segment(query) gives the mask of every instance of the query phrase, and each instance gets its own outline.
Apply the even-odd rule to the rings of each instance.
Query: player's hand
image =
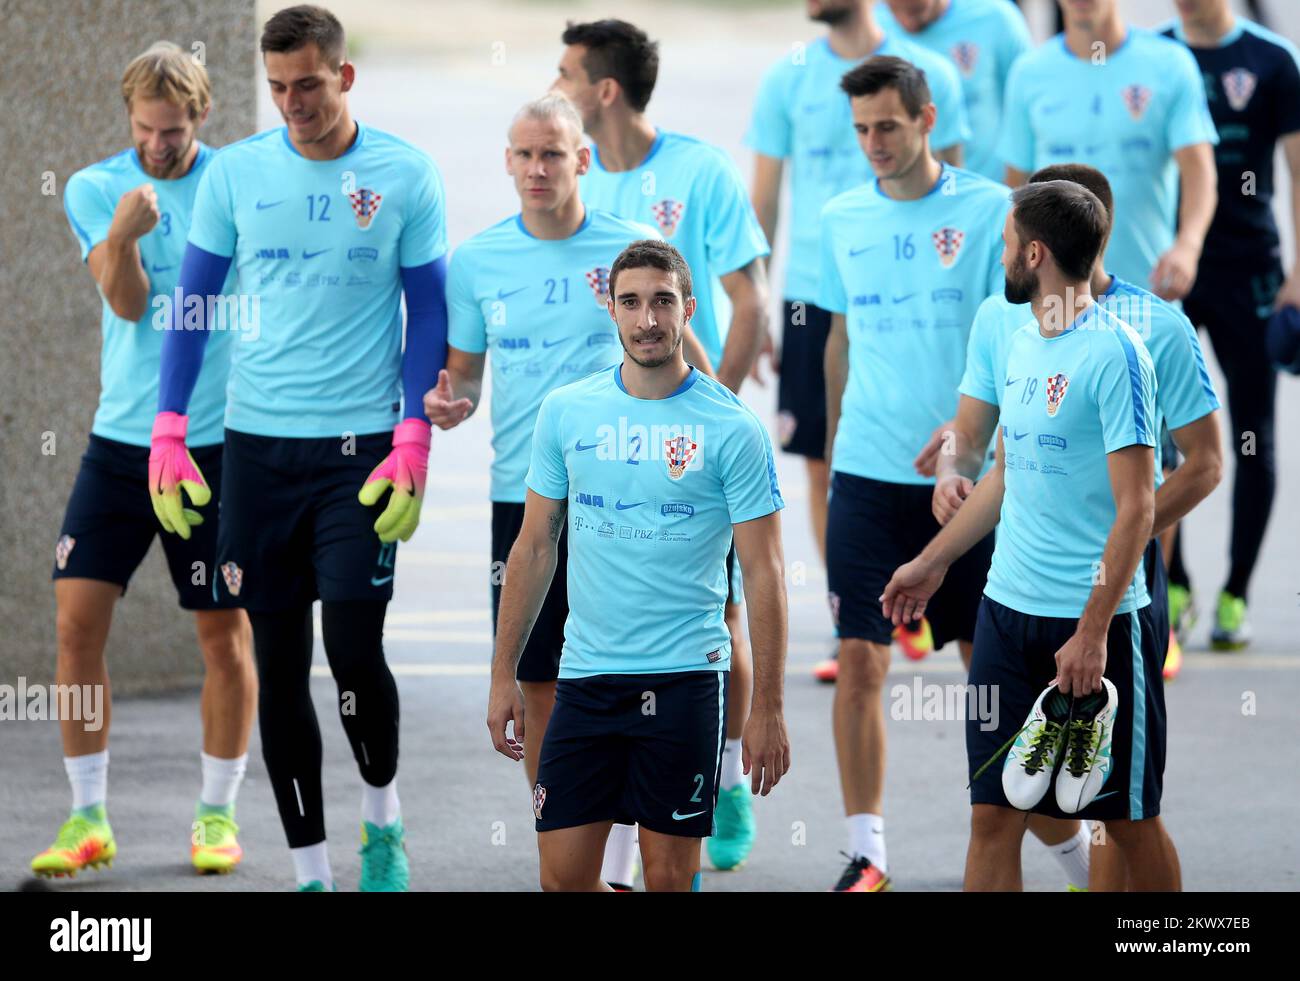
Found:
[[[450,430],[462,422],[472,413],[474,406],[469,398],[454,399],[450,376],[446,369],[441,369],[439,374],[436,386],[424,394],[423,403],[425,414],[431,423],[444,430]]]
[[[115,235],[129,242],[134,242],[150,232],[160,219],[160,211],[155,190],[151,183],[146,183],[125,193],[118,202],[110,228],[110,234]]]
[[[1107,660],[1106,637],[1104,633],[1098,638],[1090,639],[1077,631],[1056,653],[1055,658],[1058,669],[1056,683],[1062,692],[1078,697],[1101,691],[1103,675]]]
[[[937,462],[946,440],[947,434],[952,431],[950,420],[936,427],[925,444],[919,452],[913,462],[914,469],[920,476],[929,477],[935,476],[937,468]]]
[[[428,422],[421,419],[408,418],[399,423],[394,429],[391,453],[370,473],[357,497],[363,505],[372,506],[378,502],[386,490],[393,488],[387,506],[375,522],[374,529],[382,542],[389,543],[397,540],[408,541],[418,526],[427,477],[428,461],[431,432]]]
[[[1189,293],[1195,281],[1199,259],[1199,251],[1193,247],[1176,241],[1173,246],[1160,257],[1151,275],[1152,292],[1168,301],[1180,300]]]
[[[498,752],[513,760],[522,760],[524,756],[525,723],[523,697],[517,682],[509,678],[498,681],[493,679],[488,703],[487,724],[494,747]],[[513,721],[513,735],[507,735],[507,724]]]
[[[779,374],[779,364],[771,331],[765,329],[762,343],[749,373],[749,377],[761,387],[765,387],[766,380],[760,370],[761,363],[765,357],[768,361],[769,367],[773,375]]]
[[[188,417],[172,412],[161,412],[156,416],[152,433],[148,475],[150,496],[155,514],[165,531],[178,534],[187,541],[191,536],[191,528],[203,523],[203,518],[198,512],[183,506],[181,491],[185,491],[193,505],[200,508],[211,500],[211,491],[185,445]]]
[[[932,498],[932,512],[940,525],[946,525],[957,512],[966,498],[970,495],[975,484],[968,478],[958,474],[949,474],[936,482]]]
[[[1286,306],[1300,308],[1300,275],[1293,273],[1283,284],[1276,297],[1273,306],[1274,312]]]
[[[939,588],[946,574],[947,567],[933,565],[919,557],[897,569],[880,597],[883,615],[897,626],[921,619],[929,600]]]
[[[789,770],[791,755],[787,731],[781,710],[753,707],[745,726],[742,738],[742,754],[743,772],[751,777],[751,793],[757,795],[766,796]]]

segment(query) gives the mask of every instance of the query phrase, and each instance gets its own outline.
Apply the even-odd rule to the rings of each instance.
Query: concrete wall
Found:
[[[126,62],[157,40],[168,39],[203,57],[213,82],[215,106],[201,138],[218,147],[252,133],[255,127],[256,17],[251,0],[0,0],[0,189],[6,209],[0,228],[0,684],[14,684],[21,674],[31,683],[52,681],[54,661],[54,606],[50,570],[63,512],[86,441],[98,397],[100,301],[61,207],[64,183],[72,173],[129,145],[129,129],[118,86]],[[109,644],[109,669],[116,691],[141,691],[195,683],[202,672],[190,615],[180,609],[157,541],[118,608]]]

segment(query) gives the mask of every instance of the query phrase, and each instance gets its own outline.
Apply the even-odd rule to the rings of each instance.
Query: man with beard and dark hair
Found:
[[[943,530],[913,560],[897,570],[881,596],[882,610],[895,624],[923,614],[954,562],[1001,523],[978,620],[969,685],[998,693],[999,721],[990,730],[974,718],[966,726],[973,820],[964,887],[969,891],[1020,890],[1025,811],[1054,817],[1102,820],[1127,865],[1132,890],[1178,890],[1182,883],[1176,851],[1159,818],[1165,750],[1165,714],[1161,668],[1163,647],[1141,563],[1154,521],[1155,376],[1151,358],[1134,330],[1094,302],[1089,281],[1110,227],[1105,208],[1092,192],[1072,181],[1052,180],[1017,189],[1003,230],[1007,301],[1031,304],[1033,318],[1012,339],[1002,384],[997,462]]]
[[[751,198],[769,243],[776,245],[782,177],[787,164],[791,174],[791,213],[780,343],[778,407],[782,449],[805,458],[810,487],[809,502],[815,540],[824,560],[829,471],[824,454],[826,427],[823,357],[830,328],[830,313],[818,305],[818,221],[822,208],[831,198],[869,180],[872,172],[856,143],[848,98],[838,87],[842,75],[873,54],[898,56],[916,65],[925,75],[938,114],[929,140],[938,159],[960,166],[963,145],[970,137],[959,75],[947,60],[908,39],[898,27],[883,31],[876,21],[871,0],[807,0],[807,16],[830,27],[825,37],[796,49],[769,68],[760,86],[746,143],[756,152]],[[814,668],[818,680],[833,682],[839,669],[834,655]],[[900,642],[918,643],[912,631],[902,631]]]

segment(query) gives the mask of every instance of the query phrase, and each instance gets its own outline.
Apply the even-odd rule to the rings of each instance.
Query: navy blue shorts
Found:
[[[342,438],[287,438],[252,435],[226,429],[224,463],[222,520],[217,548],[220,592],[233,598],[243,608],[264,613],[295,608],[320,599],[326,601],[391,600],[397,543],[382,544],[372,526],[388,502],[387,494],[373,507],[365,507],[356,498],[368,475],[391,451],[391,433],[357,435],[353,446],[347,448]]]
[[[1149,542],[1142,559],[1146,584],[1151,600],[1151,613],[1153,628],[1156,633],[1156,644],[1162,666],[1167,655],[1170,629],[1168,602],[1168,581],[1167,572],[1158,540],[1154,539]]]
[[[701,838],[711,836],[726,729],[728,672],[695,671],[660,674],[611,674],[558,681],[555,707],[549,721],[541,752],[533,802],[538,833],[608,821],[639,825],[661,834]]]
[[[516,679],[525,682],[548,682],[557,680],[564,641],[564,631],[569,609],[567,595],[567,522],[558,541],[556,569],[552,581],[518,664]],[[490,582],[494,638],[508,554],[522,528],[525,507],[523,503],[493,501],[492,506],[491,545],[492,565]]]
[[[931,510],[933,486],[884,482],[834,471],[832,475],[827,526],[827,574],[831,611],[841,639],[860,639],[884,645],[890,644],[893,627],[881,611],[880,597],[897,568],[915,558],[941,529]],[[994,539],[992,532],[952,565],[939,589],[927,604],[925,616],[930,622],[936,651],[950,640],[973,640],[976,618],[993,551]]]
[[[1062,819],[1141,820],[1159,815],[1166,753],[1166,718],[1162,669],[1168,628],[1161,634],[1155,623],[1151,604],[1137,611],[1114,616],[1107,635],[1107,659],[1104,676],[1114,684],[1119,700],[1112,740],[1112,768],[1098,798],[1076,815],[1063,814],[1056,805],[1055,792],[1050,790],[1032,812]],[[966,743],[970,776],[992,758],[1022,727],[1041,691],[1057,676],[1055,655],[1074,633],[1077,619],[1031,616],[1011,609],[984,596],[980,608],[969,682],[970,686],[990,686],[978,704],[997,705],[996,727],[985,732],[980,718],[966,719]],[[1010,807],[1002,788],[1003,753],[971,786],[971,803]]]
[[[786,300],[783,304],[782,340],[778,386],[778,434],[783,451],[818,460],[824,459],[827,430],[824,355],[831,324],[831,312],[811,304]]]
[[[212,501],[198,510],[205,520],[193,528],[188,542],[178,535],[164,532],[153,510],[148,490],[148,461],[150,449],[91,435],[67,505],[56,549],[52,578],[85,578],[120,585],[124,595],[131,577],[144,559],[155,537],[159,535],[181,608],[189,610],[206,610],[233,607],[226,598],[214,599],[213,583],[218,533],[218,502],[222,486],[222,445],[195,447],[189,450],[212,492]]]

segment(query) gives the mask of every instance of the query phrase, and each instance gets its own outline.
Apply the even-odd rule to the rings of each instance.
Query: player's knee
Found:
[[[106,634],[107,624],[100,622],[97,617],[72,607],[60,606],[56,616],[56,631],[59,657],[80,667],[90,666],[103,659],[102,641]]]
[[[1106,836],[1125,850],[1136,847],[1148,847],[1163,837],[1163,828],[1158,817],[1139,820],[1109,820],[1104,823]]]
[[[971,832],[972,838],[986,839],[1009,838],[1023,835],[1025,827],[1025,813],[1012,808],[985,804],[973,804],[971,816]]]
[[[233,614],[218,617],[201,615],[196,620],[198,640],[208,672],[220,675],[236,675],[252,670],[252,656],[248,633],[241,616]]]
[[[645,887],[648,892],[667,892],[689,890],[696,869],[690,859],[682,859],[662,859],[646,865],[643,874]]]
[[[885,682],[889,664],[887,653],[883,658],[875,648],[879,647],[861,639],[847,639],[841,641],[839,653],[840,666],[837,687],[855,700],[878,699]]]
[[[577,870],[563,868],[551,863],[542,862],[540,870],[540,884],[543,892],[576,892],[589,890],[593,884],[587,881],[579,874],[575,874]]]

